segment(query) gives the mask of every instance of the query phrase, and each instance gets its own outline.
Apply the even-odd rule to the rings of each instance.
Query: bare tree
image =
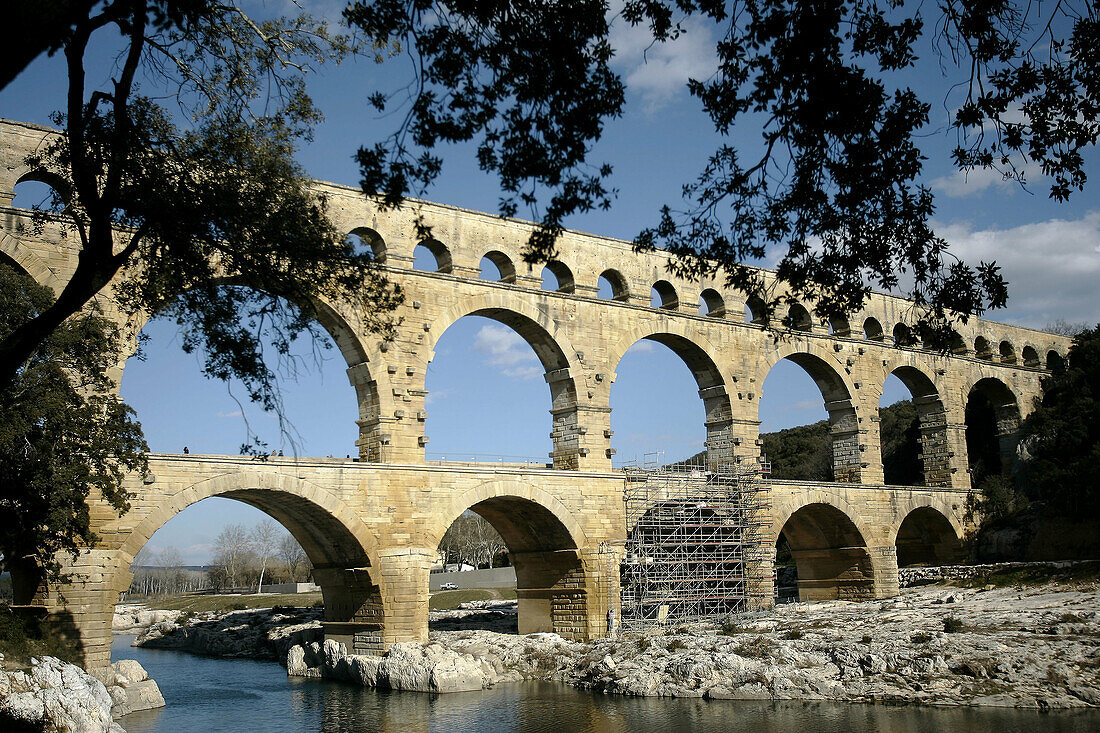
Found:
[[[1058,319],[1052,322],[1048,322],[1043,328],[1043,330],[1052,333],[1072,337],[1089,330],[1090,326],[1084,322],[1069,322],[1064,319]]]
[[[304,550],[295,538],[287,532],[282,537],[278,544],[276,553],[279,560],[283,562],[291,582],[299,582],[302,571],[308,567],[308,558]]]
[[[483,564],[492,567],[493,559],[501,552],[507,549],[505,542],[488,521],[476,513],[468,511],[455,520],[442,539],[439,548],[443,553],[447,562],[455,562],[466,563],[476,567]]]
[[[239,579],[253,558],[253,551],[248,532],[242,524],[232,524],[225,527],[215,541],[214,547],[215,551],[213,563],[221,573],[224,584],[232,587],[237,585]]]
[[[260,592],[268,561],[275,556],[278,549],[280,530],[277,524],[272,519],[265,519],[252,528],[250,535],[250,540],[256,561],[259,565],[259,574],[256,589],[256,593]]]

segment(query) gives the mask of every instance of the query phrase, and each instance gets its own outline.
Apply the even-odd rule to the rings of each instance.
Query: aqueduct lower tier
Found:
[[[522,467],[379,465],[335,459],[272,459],[260,462],[241,457],[154,454],[148,475],[128,478],[133,508],[120,518],[107,505],[93,504],[93,524],[102,541],[71,566],[73,583],[39,595],[36,600],[70,625],[90,670],[109,664],[112,614],[120,593],[130,587],[132,558],[156,530],[183,508],[216,495],[252,504],[278,519],[306,549],[324,594],[326,635],[361,653],[378,653],[393,643],[427,638],[429,571],[444,531],[463,511],[471,509],[485,516],[502,534],[517,572],[521,632],[552,631],[577,640],[605,635],[608,609],[618,609],[621,542],[627,531],[623,509],[624,473],[570,472]],[[768,515],[772,542],[783,530],[797,561],[803,599],[889,597],[898,591],[897,554],[900,550],[949,553],[958,548],[963,532],[966,492],[950,489],[771,481]],[[903,526],[926,514],[939,518],[938,532],[899,534]],[[759,566],[759,578],[770,584],[772,556]]]

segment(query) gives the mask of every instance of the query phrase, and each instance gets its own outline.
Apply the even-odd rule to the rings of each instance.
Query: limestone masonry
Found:
[[[261,464],[238,456],[153,455],[149,475],[129,477],[133,508],[121,518],[100,502],[93,506],[93,526],[102,539],[73,565],[74,584],[40,590],[34,602],[65,618],[79,638],[89,670],[107,668],[113,607],[130,582],[129,563],[153,532],[180,510],[208,496],[226,496],[254,505],[284,524],[307,550],[325,598],[326,634],[356,653],[378,653],[396,642],[427,639],[428,575],[440,539],[452,521],[471,507],[491,521],[507,542],[518,577],[520,632],[553,631],[576,641],[604,636],[608,610],[618,608],[620,544],[628,532],[623,509],[624,475],[611,469],[610,391],[621,355],[640,338],[663,343],[679,355],[696,378],[705,410],[709,461],[755,461],[759,456],[758,398],[768,371],[783,358],[802,366],[819,385],[832,428],[835,483],[770,481],[771,539],[783,531],[797,561],[800,593],[804,599],[888,597],[898,593],[898,554],[909,562],[952,561],[966,528],[966,500],[969,489],[965,410],[971,396],[980,395],[993,404],[1003,457],[1015,457],[1017,424],[1040,394],[1040,377],[1068,351],[1068,338],[975,318],[962,327],[951,355],[924,349],[911,338],[912,302],[878,293],[851,322],[816,323],[810,303],[792,308],[793,328],[778,334],[758,323],[759,307],[718,282],[689,282],[668,275],[662,253],[634,254],[628,242],[568,231],[560,242],[560,260],[549,264],[560,286],[556,292],[541,290],[541,270],[526,266],[520,254],[532,224],[415,200],[399,211],[381,212],[353,188],[318,182],[336,225],[366,242],[407,295],[396,340],[385,344],[363,327],[354,307],[327,302],[321,324],[335,337],[359,404],[359,460],[274,458]],[[452,323],[476,313],[516,329],[541,359],[553,404],[546,424],[554,444],[545,469],[516,465],[428,462],[425,375],[437,342]],[[10,206],[18,182],[49,179],[23,162],[54,130],[0,120],[0,252],[43,284],[59,290],[75,268],[78,244],[57,219],[35,234],[27,211]],[[887,376],[897,375],[912,393],[920,416],[924,487],[884,486],[877,407]],[[413,249],[421,243],[434,252],[437,272],[414,270]],[[501,281],[479,280],[481,258],[488,257],[501,271]],[[433,240],[418,241],[413,221],[419,213],[431,227]],[[597,298],[600,275],[615,285],[614,300]],[[148,314],[121,323],[135,338]],[[771,559],[764,560],[759,577],[771,578]],[[659,308],[649,304],[654,286],[662,299]]]

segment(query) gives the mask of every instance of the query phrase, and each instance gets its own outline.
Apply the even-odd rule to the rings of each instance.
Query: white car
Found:
[[[458,590],[458,585],[454,583],[445,583],[440,586],[440,590]]]

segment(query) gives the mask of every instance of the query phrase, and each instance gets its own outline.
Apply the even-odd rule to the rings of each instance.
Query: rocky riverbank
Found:
[[[330,677],[373,686],[436,692],[473,690],[518,680],[553,680],[606,693],[722,699],[786,699],[1014,707],[1049,709],[1100,706],[1100,596],[1096,588],[968,589],[925,586],[884,601],[792,604],[721,625],[698,624],[662,631],[638,631],[588,644],[569,642],[551,633],[520,636],[479,630],[431,632],[428,644],[399,643],[382,658],[347,655],[341,644],[316,642],[289,650],[288,673]]]
[[[0,728],[7,730],[106,731],[122,733],[122,728],[112,721],[129,713],[164,706],[165,702],[155,682],[151,680],[140,664],[133,660],[123,660],[112,665],[105,681],[91,676],[78,667],[53,657],[32,658],[29,669],[8,671],[4,670],[4,659],[0,654]]]
[[[617,638],[587,643],[569,642],[554,634],[516,635],[514,602],[469,603],[457,611],[431,612],[429,642],[397,644],[383,657],[350,656],[339,643],[321,643],[317,609],[247,611],[155,623],[135,644],[185,650],[216,656],[245,656],[279,660],[292,675],[334,678],[376,687],[435,692],[474,690],[520,680],[551,680],[602,692],[631,695],[749,699],[788,699],[1045,708],[1100,707],[1100,591],[1094,581],[1020,588],[961,588],[933,584],[904,590],[899,597],[882,601],[790,604],[722,624],[697,624],[669,629],[626,631]]]

